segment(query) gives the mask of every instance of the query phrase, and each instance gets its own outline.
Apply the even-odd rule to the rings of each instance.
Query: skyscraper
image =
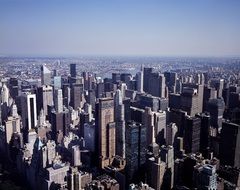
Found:
[[[210,114],[210,122],[211,126],[218,130],[219,131],[221,130],[222,124],[223,115],[225,107],[225,104],[223,98],[219,98],[215,99],[210,99],[208,102],[207,106],[207,110]]]
[[[119,90],[117,90],[115,95],[114,98],[114,112],[116,127],[116,155],[118,155],[122,157],[123,158],[125,158],[125,126],[124,111],[124,107],[123,103],[122,92]]]
[[[79,108],[81,105],[83,90],[83,85],[81,84],[73,84],[71,88],[71,95],[70,106],[71,106],[75,109]]]
[[[195,181],[197,189],[217,189],[217,175],[215,166],[213,166],[209,164],[206,164],[202,166],[200,165],[195,166],[194,171],[194,178],[193,180]]]
[[[7,104],[5,105],[9,106],[9,97],[10,93],[9,95],[9,90],[7,86],[5,85],[7,84],[3,84],[3,86],[1,90],[1,96],[2,100],[1,100],[3,104]]]
[[[51,71],[44,65],[42,65],[41,68],[41,79],[42,85],[51,85]]]
[[[116,142],[115,133],[114,112],[114,102],[112,98],[101,98],[100,97],[97,111],[98,117],[97,115],[98,139],[98,143],[99,149],[98,147],[99,155],[99,159],[100,163],[99,164],[101,168],[103,168],[111,164],[115,155],[115,150]]]
[[[210,83],[210,87],[216,88],[214,89],[217,90],[217,97],[222,97],[222,93],[224,86],[224,79],[220,79],[214,78],[215,79],[211,79]]]
[[[76,64],[72,64],[74,63],[70,64],[70,75],[72,78],[76,78]]]
[[[37,125],[37,113],[36,98],[36,94],[26,93],[21,96],[21,110],[23,110],[21,114],[23,127],[24,135],[24,139],[26,143],[27,140],[28,132],[34,129]]]
[[[164,75],[166,80],[166,84],[168,88],[170,93],[175,93],[176,91],[176,87],[177,73],[173,72],[164,72]]]
[[[165,78],[163,74],[156,73],[152,73],[149,75],[148,82],[148,93],[154,96],[161,97],[165,97]]]
[[[143,84],[143,88],[144,92],[148,93],[149,87],[149,80],[150,76],[153,71],[153,68],[144,68]]]
[[[156,158],[152,157],[147,160],[147,182],[150,186],[156,190],[160,190],[162,186],[163,180],[164,175],[166,167],[166,163],[161,161],[161,159],[160,158]]]
[[[63,112],[63,102],[62,93],[62,89],[56,89],[54,92],[54,104],[56,112],[59,113]]]
[[[186,116],[185,120],[184,135],[184,148],[187,154],[188,153],[195,153],[199,151],[200,145],[200,137],[201,121],[200,119],[196,117],[192,117]]]
[[[145,163],[146,159],[146,127],[139,123],[133,121],[129,121],[126,126],[126,172],[128,179],[126,180],[130,181],[135,178],[135,179],[140,177],[138,172],[143,164]]]
[[[48,115],[48,106],[52,106],[53,104],[53,90],[52,86],[48,85],[43,85],[43,86],[38,88],[37,98],[38,102],[38,114],[42,108],[43,110],[45,115]]]
[[[235,167],[240,167],[240,125],[235,124],[228,121],[224,121],[222,127],[220,145],[220,164],[223,165],[229,165]]]
[[[141,71],[136,74],[137,87],[137,91],[142,92],[143,92],[143,71]]]
[[[184,86],[183,91],[181,94],[181,108],[182,110],[187,112],[189,116],[193,116],[197,113],[199,113],[199,105],[197,89],[193,88],[185,87]]]

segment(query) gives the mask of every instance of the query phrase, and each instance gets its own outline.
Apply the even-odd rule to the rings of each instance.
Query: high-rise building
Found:
[[[220,148],[220,164],[223,165],[227,165],[240,168],[240,125],[235,124],[228,121],[224,121],[222,127],[221,133]]]
[[[139,92],[143,92],[143,71],[141,71],[136,74],[137,87],[137,91]]]
[[[63,91],[63,103],[65,107],[68,107],[70,103],[71,97],[71,91],[70,86],[67,82],[67,84],[63,84],[62,93]]]
[[[62,89],[55,89],[54,94],[54,104],[56,112],[59,113],[63,112],[63,102],[62,93]]]
[[[21,104],[22,110],[25,110],[22,113],[22,119],[23,127],[28,130],[30,130],[36,127],[37,125],[37,115],[36,98],[36,94],[26,93],[22,95],[22,99]]]
[[[153,68],[144,68],[143,84],[143,88],[144,92],[148,93],[149,89],[149,80],[150,76],[153,71]]]
[[[123,158],[125,158],[125,126],[124,111],[124,107],[123,103],[122,92],[119,90],[117,90],[115,95],[114,98],[114,112],[116,127],[116,155],[120,156]]]
[[[161,161],[161,159],[160,158],[156,158],[152,157],[147,160],[147,183],[148,183],[150,187],[154,188],[156,190],[160,190],[162,186],[163,180],[164,175],[166,167],[166,163]]]
[[[172,146],[168,146],[163,145],[160,149],[160,157],[162,161],[166,163],[166,170],[164,176],[162,187],[162,189],[171,189],[173,188],[174,180],[174,148]]]
[[[95,109],[96,99],[95,90],[88,90],[87,103],[91,105],[93,109],[94,111]]]
[[[115,152],[116,141],[115,132],[114,113],[114,102],[112,98],[100,98],[97,107],[98,107],[97,111],[97,115],[98,141],[98,146],[99,155],[100,167],[103,168],[110,165],[113,160],[116,150]]]
[[[203,156],[207,158],[208,154],[208,150],[210,145],[210,115],[207,113],[199,113],[201,114],[197,114],[196,117],[201,119],[201,123],[200,138],[200,151],[203,155]]]
[[[207,110],[210,114],[210,122],[211,126],[219,131],[221,130],[222,124],[223,115],[225,108],[225,104],[223,98],[218,98],[216,99],[210,99],[208,102],[207,106]]]
[[[197,113],[199,113],[199,107],[198,94],[197,89],[194,88],[184,87],[181,95],[181,108],[182,110],[187,112],[189,116],[193,116]]]
[[[184,135],[184,148],[187,154],[188,153],[196,153],[199,151],[200,145],[200,135],[201,125],[201,121],[199,118],[195,117],[186,116],[185,120]]]
[[[201,113],[203,109],[202,110],[203,106],[203,99],[204,91],[203,87],[205,87],[201,84],[187,83],[185,83],[181,86],[183,86],[182,93],[183,95],[184,93],[188,94],[192,91],[194,91],[193,95],[192,96],[192,107],[194,111],[194,106],[196,106],[196,104],[197,104],[197,109],[195,110],[197,113]],[[196,103],[196,100],[198,102]],[[193,116],[196,114],[192,115]]]
[[[173,72],[164,72],[164,74],[166,81],[166,86],[167,86],[170,93],[175,93],[176,91],[176,87],[177,73]]]
[[[152,73],[149,75],[148,84],[148,93],[154,96],[159,97],[165,97],[165,78],[163,74],[156,73]]]
[[[112,81],[113,83],[117,83],[120,82],[121,78],[120,73],[112,73]]]
[[[166,130],[166,145],[170,145],[172,146],[176,144],[176,140],[178,129],[175,123],[169,123],[171,124],[167,125]]]
[[[204,87],[203,100],[203,111],[207,111],[207,105],[209,100],[212,99],[213,99],[217,98],[217,90],[216,92],[215,88],[209,87],[205,85]]]
[[[126,173],[128,180],[128,181],[132,181],[134,179],[139,178],[139,174],[138,172],[145,162],[146,160],[146,127],[143,125],[139,123],[133,121],[129,121],[126,125]]]
[[[222,97],[222,93],[224,86],[224,79],[219,79],[213,78],[215,79],[211,79],[210,82],[210,87],[216,88],[214,89],[217,90],[217,97]]]
[[[42,85],[51,85],[52,81],[51,83],[51,71],[44,65],[42,65],[41,68],[41,81]]]
[[[76,145],[72,146],[72,165],[75,167],[81,166],[82,165],[81,161],[81,157],[80,146],[79,145]]]
[[[148,107],[145,108],[144,119],[144,126],[146,126],[146,139],[147,145],[149,145],[155,142],[155,138],[154,123],[154,116],[150,108]]]
[[[19,94],[18,79],[14,77],[11,77],[9,81],[9,89],[10,95],[13,99],[17,99],[16,98]]]
[[[76,64],[72,64],[74,63],[70,64],[70,75],[72,78],[76,78],[76,74],[77,76],[76,71]]]
[[[73,84],[71,88],[71,95],[70,106],[72,106],[75,110],[81,106],[82,97],[83,91],[83,85],[81,84]]]
[[[54,76],[53,81],[54,90],[55,89],[60,89],[62,86],[62,80],[61,76]]]
[[[2,100],[1,101],[2,103],[7,105],[8,107],[9,105],[9,97],[10,93],[9,95],[9,90],[7,86],[5,85],[7,84],[3,84],[1,91],[1,96]]]
[[[171,109],[173,110],[170,110],[168,114],[169,116],[168,123],[172,123],[170,122],[176,123],[176,124],[178,128],[178,135],[182,137],[183,137],[184,133],[184,126],[185,128],[184,124],[185,118],[187,114],[187,112],[181,110],[175,109]]]
[[[37,105],[38,113],[40,113],[40,110],[43,109],[45,115],[48,115],[48,106],[53,106],[53,90],[52,86],[47,85],[43,85],[43,86],[38,88],[37,97],[38,103]]]
[[[12,139],[14,133],[20,133],[20,125],[21,121],[19,116],[17,112],[17,108],[16,104],[13,104],[11,108],[11,114],[7,119],[5,122],[5,142],[4,144],[6,145],[6,149],[9,157],[7,158],[10,158],[9,150],[10,146],[10,142]]]
[[[84,126],[84,135],[85,145],[86,149],[87,149],[93,152],[95,151],[95,133],[96,135],[95,131],[96,129],[95,130],[95,125],[94,125],[90,123],[85,123]]]
[[[176,94],[170,93],[169,96],[169,108],[172,109],[180,109],[181,105],[181,95],[180,94]]]
[[[198,165],[194,167],[194,177],[193,181],[195,181],[195,185],[197,188],[198,189],[207,189],[205,190],[213,189],[217,189],[217,175],[215,166],[213,166],[209,164],[204,164],[206,165]]]

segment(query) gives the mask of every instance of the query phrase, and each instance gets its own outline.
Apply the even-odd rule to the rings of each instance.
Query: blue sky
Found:
[[[89,55],[120,55],[189,56],[240,56],[240,0],[113,0],[109,1],[105,0],[0,0],[0,55],[35,56],[66,56]]]

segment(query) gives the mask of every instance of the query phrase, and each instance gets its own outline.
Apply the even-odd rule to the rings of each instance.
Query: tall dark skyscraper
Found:
[[[146,127],[139,123],[137,123],[133,121],[129,121],[126,125],[126,167],[127,175],[128,179],[126,180],[130,181],[135,178],[139,178],[139,173],[138,173],[141,167],[145,163],[146,159],[145,155],[146,151]]]
[[[79,108],[81,104],[83,89],[83,85],[81,84],[73,84],[71,90],[71,95],[70,106],[71,106],[75,109]]]
[[[70,64],[70,75],[72,78],[76,78],[76,74],[77,76],[76,71],[76,64]]]
[[[196,153],[199,151],[200,145],[200,135],[201,125],[201,121],[200,119],[196,117],[192,117],[186,116],[185,120],[184,135],[184,148],[187,154],[188,153]]]
[[[197,114],[196,117],[201,119],[201,123],[200,138],[200,151],[203,155],[206,159],[207,158],[209,149],[210,141],[210,115],[206,113],[199,113],[201,114]]]
[[[170,93],[175,93],[176,91],[176,87],[177,73],[173,72],[164,72],[165,80],[166,80],[166,84]]]
[[[148,93],[154,96],[159,97],[165,97],[165,78],[163,74],[156,73],[152,73],[149,75],[148,82]]]
[[[143,79],[143,88],[144,92],[148,92],[149,90],[149,80],[150,76],[153,71],[153,68],[144,68]]]
[[[218,98],[216,99],[210,99],[207,105],[207,110],[210,114],[210,118],[211,126],[218,130],[219,131],[221,130],[222,124],[223,115],[225,107],[225,104],[223,98]]]
[[[240,167],[240,125],[235,124],[228,121],[224,121],[222,124],[221,138],[220,145],[220,161],[221,165],[229,165],[235,167]]]

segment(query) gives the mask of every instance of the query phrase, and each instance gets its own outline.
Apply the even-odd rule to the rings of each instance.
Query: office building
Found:
[[[163,181],[164,173],[165,175],[166,163],[164,162],[162,162],[160,158],[156,158],[152,157],[147,160],[147,183],[148,183],[150,187],[154,188],[156,190],[161,190]]]
[[[165,78],[163,74],[156,73],[152,73],[149,75],[148,88],[148,93],[152,95],[152,96],[161,97],[165,97]]]
[[[225,107],[225,104],[223,98],[218,98],[216,99],[210,99],[208,102],[207,106],[207,110],[210,114],[210,122],[211,126],[219,131],[221,130],[222,126],[223,115]]]
[[[220,164],[224,166],[225,165],[227,165],[240,168],[240,125],[235,124],[228,121],[224,121],[222,127],[220,145]]]
[[[189,116],[193,116],[197,113],[201,113],[199,111],[199,105],[198,94],[197,89],[194,88],[184,87],[182,92],[181,95],[181,108],[184,112],[185,110]]]
[[[44,65],[42,65],[41,68],[41,84],[44,85],[51,85],[52,84],[51,77],[51,71]]]
[[[137,87],[137,91],[142,93],[143,91],[143,71],[141,71],[137,73],[136,76]]]
[[[169,123],[171,124],[167,125],[166,130],[166,145],[169,145],[174,146],[176,143],[176,141],[178,129],[175,123]]]
[[[74,63],[70,64],[70,75],[72,78],[76,78],[77,74],[76,69],[76,64],[72,64]]]
[[[28,131],[29,130],[34,129],[37,125],[37,111],[36,98],[36,94],[26,93],[21,96],[21,110],[25,110],[21,113],[23,128]]]
[[[200,145],[200,137],[201,125],[201,121],[199,118],[195,117],[186,116],[185,118],[184,133],[184,148],[187,154],[188,153],[196,153],[199,151]]]
[[[71,88],[71,95],[70,102],[70,106],[74,108],[72,109],[76,109],[75,110],[81,107],[82,96],[83,92],[83,85],[81,84],[73,84]]]
[[[221,98],[222,97],[222,93],[224,86],[224,79],[219,79],[213,78],[215,79],[211,79],[210,82],[210,87],[216,88],[215,89],[217,92],[217,97]]]
[[[210,115],[207,113],[200,113],[195,116],[201,120],[200,138],[200,147],[199,151],[203,154],[203,156],[207,158],[209,152],[210,140]]]
[[[211,189],[217,189],[217,175],[215,166],[208,164],[204,164],[206,165],[196,165],[194,168],[194,179],[195,185],[197,188],[198,189],[208,190]]]
[[[37,100],[38,102],[37,107],[37,111],[39,115],[41,109],[43,109],[44,115],[47,116],[48,116],[48,106],[53,106],[53,90],[52,86],[46,85],[44,85],[40,87],[37,90]]]
[[[77,166],[81,166],[82,165],[81,161],[81,157],[80,146],[79,145],[75,145],[73,146],[72,147],[72,166],[77,167]]]
[[[63,102],[62,93],[62,89],[56,89],[54,92],[54,104],[56,112],[59,113],[63,112]]]
[[[148,93],[149,91],[149,80],[150,76],[153,71],[153,68],[144,68],[143,75],[143,88],[144,92]]]
[[[169,93],[175,93],[176,91],[176,87],[177,73],[173,72],[164,72],[164,76],[166,80],[166,86],[168,87]]]
[[[115,132],[116,127],[114,121],[114,100],[111,98],[101,98],[99,99],[99,103],[97,106],[97,118],[98,138],[98,144],[99,164],[100,168],[103,168],[110,165],[115,155],[116,151],[115,146],[116,148],[116,141]]]
[[[133,121],[129,121],[126,125],[126,174],[129,182],[130,182],[135,179],[139,179],[139,173],[138,173],[140,169],[146,161],[146,146],[147,148],[146,141],[146,127],[139,123]]]
[[[6,84],[3,84],[1,91],[1,98],[2,98],[1,102],[4,104],[6,104],[6,106],[9,106],[9,95],[10,97],[8,86],[7,88]]]

